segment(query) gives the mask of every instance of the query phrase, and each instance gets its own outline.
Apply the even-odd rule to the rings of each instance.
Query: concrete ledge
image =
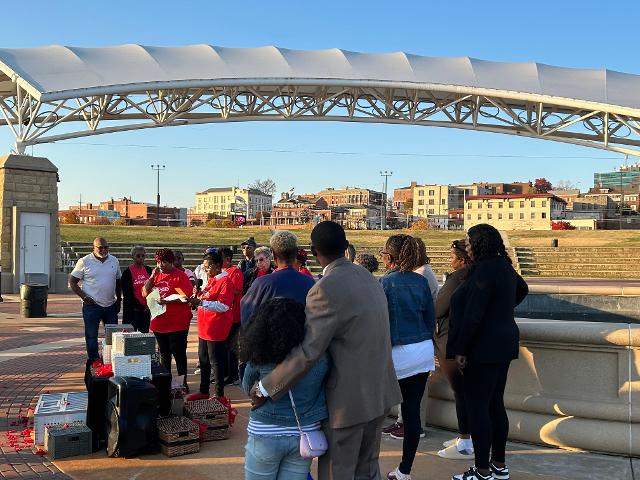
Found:
[[[548,445],[636,456],[640,456],[640,332],[640,326],[622,323],[578,322],[532,319],[518,319],[521,336],[520,358],[512,363],[505,393],[505,404],[510,420],[510,439]],[[425,418],[428,424],[455,429],[457,425],[452,394],[445,379],[438,372],[430,378]]]
[[[595,295],[640,296],[640,286],[627,286],[605,285],[598,286],[586,285],[556,285],[534,284],[529,286],[529,292],[537,294],[545,293],[548,294],[562,294]]]
[[[539,293],[530,293],[516,309],[516,314],[521,317],[558,319],[567,320],[586,320],[640,323],[640,296],[599,294]]]

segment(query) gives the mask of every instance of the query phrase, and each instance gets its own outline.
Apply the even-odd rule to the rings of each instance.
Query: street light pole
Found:
[[[381,226],[381,230],[386,229],[386,215],[387,193],[387,187],[388,177],[393,175],[393,171],[388,171],[380,171],[380,175],[385,178],[384,189],[384,193],[382,213]]]
[[[152,170],[157,171],[157,199],[156,204],[157,208],[156,213],[156,227],[160,227],[160,186],[159,181],[160,175],[160,171],[165,170],[165,165],[153,164],[151,166]]]

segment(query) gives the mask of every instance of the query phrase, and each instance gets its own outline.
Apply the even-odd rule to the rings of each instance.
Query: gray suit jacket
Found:
[[[333,362],[326,384],[326,392],[329,415],[329,427],[334,428],[343,428],[367,422],[383,415],[389,408],[401,402],[401,395],[392,360],[387,301],[381,285],[368,271],[344,258],[340,258],[326,267],[325,275],[309,291],[306,302],[306,333],[302,344],[291,351],[287,358],[262,380],[262,384],[274,401],[286,393],[311,367],[324,351],[328,351]]]

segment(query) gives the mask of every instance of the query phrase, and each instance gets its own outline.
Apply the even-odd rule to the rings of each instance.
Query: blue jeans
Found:
[[[85,329],[85,337],[88,360],[93,361],[99,358],[98,341],[99,326],[101,321],[105,324],[118,324],[117,302],[108,307],[103,307],[96,304],[88,305],[83,303],[82,312]]]
[[[249,435],[245,450],[245,480],[307,480],[312,460],[302,458],[299,453],[300,436],[259,436]]]

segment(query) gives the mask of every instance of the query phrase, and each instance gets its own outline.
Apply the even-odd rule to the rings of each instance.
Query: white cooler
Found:
[[[45,441],[45,426],[52,424],[61,424],[75,422],[79,422],[86,423],[88,396],[88,392],[72,392],[66,393],[44,394],[40,396],[34,412],[34,423],[35,445],[43,445]]]

